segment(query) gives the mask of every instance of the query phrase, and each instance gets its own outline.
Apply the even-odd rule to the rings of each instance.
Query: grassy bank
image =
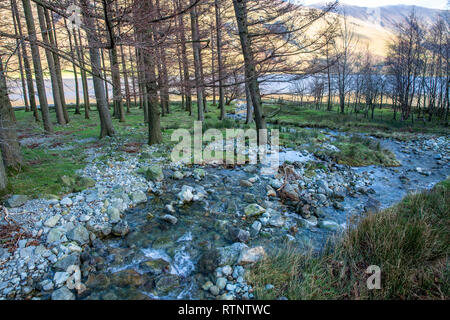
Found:
[[[4,198],[11,194],[24,194],[33,197],[39,197],[45,195],[62,195],[68,192],[60,182],[61,175],[71,178],[76,178],[76,171],[86,165],[86,152],[89,148],[99,152],[101,147],[109,143],[110,139],[99,140],[100,123],[95,105],[91,105],[90,119],[84,119],[84,111],[82,106],[81,115],[74,115],[74,109],[69,109],[70,122],[63,126],[57,124],[55,110],[50,113],[52,122],[54,126],[54,134],[44,135],[42,123],[36,123],[33,118],[32,113],[21,110],[15,110],[17,120],[18,136],[21,141],[28,140],[30,141],[21,148],[25,164],[20,171],[8,172],[9,187],[0,196]],[[126,121],[122,123],[113,118],[113,124],[117,134],[114,140],[117,146],[114,154],[104,155],[105,159],[115,156],[120,157],[121,152],[129,152],[147,142],[147,129],[144,123],[143,111],[137,108],[132,108],[131,113],[125,114]],[[194,111],[192,117],[182,110],[179,103],[175,102],[171,106],[171,113],[161,118],[161,125],[164,145],[171,145],[171,135],[175,128],[183,128],[192,129],[196,116]],[[237,125],[233,119],[222,122],[218,120],[219,110],[214,106],[210,105],[205,121],[204,128],[232,128]],[[231,112],[233,107],[229,106],[227,111]]]
[[[448,213],[450,209],[450,180],[437,185],[432,191],[407,196],[401,203],[378,214],[369,214],[356,223],[322,253],[318,255],[300,253],[290,246],[267,258],[252,269],[248,280],[254,285],[257,299],[276,299],[283,296],[289,299],[440,299],[448,299],[450,294],[450,277],[448,261],[450,238],[450,219]],[[368,276],[365,272],[369,265],[378,265],[381,269],[381,290],[368,290],[366,284]],[[274,289],[265,290],[266,283],[274,285]]]
[[[337,105],[333,105],[332,111],[327,111],[325,104],[318,109],[313,105],[305,106],[301,106],[294,104],[288,104],[282,105],[280,110],[280,104],[264,103],[264,113],[270,115],[276,113],[276,115],[268,119],[269,122],[286,126],[305,127],[326,128],[354,132],[365,132],[385,137],[393,137],[401,139],[406,139],[416,133],[421,132],[425,133],[448,134],[450,128],[441,125],[439,121],[435,120],[431,123],[415,120],[413,123],[411,120],[405,121],[400,120],[400,114],[397,114],[397,120],[393,119],[394,113],[391,107],[386,105],[381,108],[376,108],[374,112],[374,118],[369,117],[365,118],[363,112],[355,113],[351,113],[346,110],[346,114],[341,114]]]

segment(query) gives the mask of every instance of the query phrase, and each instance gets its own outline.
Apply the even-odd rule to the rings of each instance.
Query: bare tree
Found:
[[[204,121],[204,94],[202,77],[202,73],[201,69],[202,67],[200,47],[200,37],[198,27],[198,18],[197,7],[194,6],[190,12],[191,23],[192,37],[192,42],[194,57],[195,79],[196,83],[197,95],[198,119],[198,121]],[[191,4],[194,2],[191,0]]]
[[[106,136],[113,136],[115,133],[112,123],[107,102],[106,99],[105,90],[102,79],[101,70],[100,54],[98,46],[99,42],[92,15],[92,9],[87,0],[80,0],[81,8],[85,26],[87,29],[87,37],[89,45],[90,58],[93,76],[94,89],[97,103],[97,107],[99,114],[101,125],[100,137],[102,138]]]
[[[342,17],[339,35],[340,39],[334,42],[334,47],[335,53],[338,57],[335,66],[337,77],[339,98],[340,112],[345,113],[345,106],[346,96],[349,90],[350,76],[352,72],[352,65],[354,57],[353,54],[353,50],[357,43],[357,39],[355,37],[354,32],[349,22],[345,11],[344,10]]]
[[[416,80],[419,74],[420,59],[422,48],[423,30],[418,21],[414,11],[406,18],[404,23],[397,25],[397,31],[395,39],[389,45],[388,57],[386,63],[390,75],[396,89],[398,102],[401,110],[402,120],[406,120],[410,117],[412,100],[415,92],[415,88]]]
[[[5,70],[3,66],[2,58],[0,55],[0,148],[2,152],[2,166],[9,168],[19,169],[23,164],[23,159],[21,154],[16,131],[16,125],[12,115],[13,112],[10,100],[9,101]]]
[[[39,50],[37,43],[37,39],[35,26],[30,0],[22,0],[24,13],[28,32],[35,75],[36,84],[43,121],[45,131],[49,133],[53,132],[53,126],[50,120],[49,111],[45,87],[40,55]]]

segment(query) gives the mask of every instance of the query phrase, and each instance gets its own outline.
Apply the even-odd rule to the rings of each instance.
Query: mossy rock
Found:
[[[77,177],[77,178],[74,185],[73,186],[73,191],[75,192],[79,192],[86,189],[94,187],[96,185],[96,181],[90,178],[84,177]]]
[[[70,176],[62,175],[64,176],[60,176],[59,179],[58,179],[61,184],[67,187],[70,187],[74,185],[75,183],[75,179],[72,177],[68,177]]]
[[[139,174],[141,174],[145,176],[148,181],[161,181],[164,179],[164,175],[160,166],[156,165],[151,165],[153,166],[141,168],[136,172]]]

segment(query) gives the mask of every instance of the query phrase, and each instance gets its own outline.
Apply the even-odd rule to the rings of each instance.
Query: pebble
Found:
[[[222,277],[220,278],[218,278],[216,282],[216,286],[220,289],[224,289],[227,283],[227,279]]]

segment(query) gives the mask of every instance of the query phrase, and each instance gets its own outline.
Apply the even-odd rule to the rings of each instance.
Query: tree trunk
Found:
[[[113,93],[114,109],[116,114],[116,118],[121,122],[125,122],[124,112],[123,108],[123,104],[121,88],[121,83],[119,65],[118,61],[117,48],[115,45],[110,51],[111,65],[111,69],[113,84]]]
[[[88,0],[80,0],[84,22],[88,30],[87,34],[93,77],[94,88],[101,125],[100,139],[106,136],[113,136],[115,133],[106,99],[105,90],[101,76],[101,68],[100,55],[98,45],[99,44],[95,30],[95,25],[93,19],[90,15],[90,10]]]
[[[224,79],[223,65],[222,56],[222,22],[220,8],[220,0],[215,0],[215,4],[216,26],[217,56],[218,66],[219,88],[219,98],[220,120],[225,119],[226,115],[224,100],[224,89],[223,85]]]
[[[2,158],[0,156],[0,192],[4,191],[7,187],[8,183],[8,181],[5,169]]]
[[[120,47],[120,51],[121,59],[122,69],[124,80],[125,90],[127,109],[127,113],[130,113],[130,109],[131,101],[130,91],[128,79],[128,74],[126,66],[125,55],[123,46],[122,44],[118,47]],[[117,25],[117,30],[118,38],[121,39],[121,35],[120,24]],[[115,8],[118,12],[119,10],[119,5],[117,0],[115,3]]]
[[[177,44],[176,48],[177,58],[179,73],[180,94],[181,96],[181,109],[186,111],[185,98],[184,82],[183,71],[180,45]],[[179,37],[179,33],[177,33],[176,36],[176,40],[179,44],[180,40]],[[178,19],[175,20],[176,28],[179,29],[178,20]]]
[[[192,38],[193,44],[192,42],[194,57],[194,64],[196,85],[197,97],[198,117],[198,121],[204,121],[204,100],[202,84],[201,63],[200,43],[199,40],[200,40],[198,31],[197,26],[197,22],[198,18],[196,5],[190,11],[191,24],[192,34]],[[193,4],[193,0],[191,0],[191,4]]]
[[[23,159],[20,150],[20,146],[18,142],[15,122],[11,114],[13,111],[8,95],[5,71],[3,68],[3,63],[0,56],[0,148],[2,152],[2,156],[5,167],[19,169],[23,164]]]
[[[107,82],[108,77],[106,64],[105,59],[105,51],[104,49],[100,49],[101,58],[101,62],[103,70],[103,74],[105,90],[106,99],[108,107],[109,109],[109,102],[110,100],[109,95],[108,80]],[[114,107],[113,112],[113,116],[116,116],[116,110]]]
[[[131,103],[131,96],[129,84],[128,73],[125,60],[126,59],[123,47],[123,45],[121,45],[120,48],[121,54],[122,70],[124,77],[125,90],[127,109],[127,113],[130,113]],[[119,35],[120,37],[120,33],[119,31]]]
[[[52,92],[54,100],[54,104],[58,123],[61,125],[67,124],[66,123],[63,112],[60,94],[59,84],[57,78],[55,64],[53,54],[50,50],[46,49],[45,51],[47,59],[48,66],[51,78]],[[46,23],[45,18],[44,8],[38,4],[37,8],[38,18],[41,29],[41,33],[44,43],[51,48],[51,44],[49,40],[49,29]]]
[[[169,85],[166,54],[164,47],[160,45],[159,50],[159,54],[161,66],[161,74],[162,86],[160,89],[162,93],[162,98],[161,102],[165,113],[169,114],[170,113],[169,104],[170,106],[169,95]],[[160,1],[156,0],[156,8],[158,16],[159,17],[161,16],[160,11]],[[156,30],[159,32],[158,27]]]
[[[179,31],[180,40],[183,69],[184,87],[184,91],[186,99],[186,108],[190,116],[192,115],[192,96],[191,91],[190,76],[188,60],[187,54],[186,41],[185,27],[184,22],[183,15],[178,15],[179,23],[179,27],[180,33]],[[178,10],[182,9],[181,8],[181,2],[178,0],[177,5]]]
[[[19,66],[21,83],[22,87],[23,98],[25,106],[25,111],[27,112],[31,111],[29,102],[27,92],[28,91],[26,86],[24,73],[23,70],[23,59],[22,55],[21,46],[19,39],[16,39],[17,55]],[[11,0],[12,14],[14,30],[14,33],[16,36],[21,38],[21,35],[19,35],[14,7],[14,5]]]
[[[260,91],[255,66],[252,47],[248,31],[246,0],[233,0],[234,9],[238,27],[243,56],[244,57],[246,82],[248,83],[251,98],[253,105],[256,127],[258,131],[258,146],[262,143],[260,130],[266,130],[266,123],[262,111],[262,105]]]
[[[157,80],[155,68],[156,68],[157,57],[154,46],[153,29],[154,25],[150,24],[149,25],[139,26],[137,27],[142,37],[142,42],[149,46],[145,48],[142,53],[143,67],[143,74],[145,85],[147,91],[149,128],[148,129],[148,144],[150,145],[162,143],[162,137],[160,123],[160,110],[158,106],[158,93]],[[148,12],[152,12],[154,8],[152,0],[143,0],[144,2],[139,4],[143,14],[147,14]]]
[[[164,117],[166,109],[165,108],[164,98],[163,89],[164,84],[163,86],[162,68],[160,47],[158,45],[156,49],[157,65],[157,72],[158,70],[157,80],[159,91],[159,97],[161,112],[161,116]]]
[[[80,108],[80,102],[79,87],[76,63],[72,63],[74,75],[75,89],[76,98],[75,109],[75,114],[79,115],[80,113],[81,115]],[[68,36],[70,50],[70,54],[73,60],[75,61],[75,57],[73,44],[71,31],[68,28],[66,19],[64,17],[64,23]],[[76,37],[75,33],[73,37]]]
[[[32,110],[35,121],[39,122],[40,120],[38,111],[36,103],[34,85],[28,54],[26,45],[25,41],[21,40],[22,42],[21,48],[22,50],[22,54],[25,72],[28,91],[29,102]],[[18,33],[21,39],[23,39],[23,35],[22,26],[19,13],[17,6],[16,0],[12,0],[11,3],[12,9],[14,13],[16,22],[17,23]]]
[[[85,119],[89,119],[90,102],[88,82],[87,79],[87,74],[85,70],[86,66],[84,58],[84,53],[81,35],[81,33],[78,29],[78,34],[79,44],[78,46],[77,35],[74,31],[74,39],[76,50],[77,55],[81,65],[81,79],[83,91],[84,108],[85,114]]]
[[[134,106],[137,107],[137,99],[136,84],[135,69],[134,65],[135,59],[134,61],[130,46],[128,46],[128,51],[130,59],[131,78],[132,82],[133,96],[134,102]]]
[[[65,100],[64,87],[62,75],[62,70],[59,55],[55,53],[53,53],[54,60],[55,64],[55,70],[60,94],[61,104],[62,109],[66,124],[70,122],[70,121]],[[53,48],[58,48],[58,44],[57,40],[55,24],[53,18],[51,20],[49,12],[46,8],[44,11],[48,30],[49,30],[49,41]],[[53,32],[50,31],[50,28],[52,28]]]
[[[253,122],[253,106],[251,98],[251,93],[250,95],[249,87],[247,82],[245,82],[246,103],[247,109],[246,120],[246,124],[249,124]]]
[[[36,31],[31,7],[30,0],[22,0],[24,13],[26,21],[29,38],[31,49],[34,68],[35,73],[36,85],[38,93],[40,105],[44,126],[44,130],[48,133],[53,132],[53,126],[50,120],[47,98],[46,94],[43,74],[42,69],[41,60],[39,50],[37,43]]]
[[[328,90],[328,96],[327,107],[327,111],[331,111],[332,109],[332,100],[331,83],[330,66],[329,57],[329,53],[328,40],[327,42],[326,51],[327,69]]]
[[[215,59],[215,55],[214,36],[214,25],[211,24],[211,33],[210,31],[211,37],[211,44],[210,42],[211,50],[211,66],[212,84],[212,105],[216,107],[216,80],[215,76],[216,72]]]

